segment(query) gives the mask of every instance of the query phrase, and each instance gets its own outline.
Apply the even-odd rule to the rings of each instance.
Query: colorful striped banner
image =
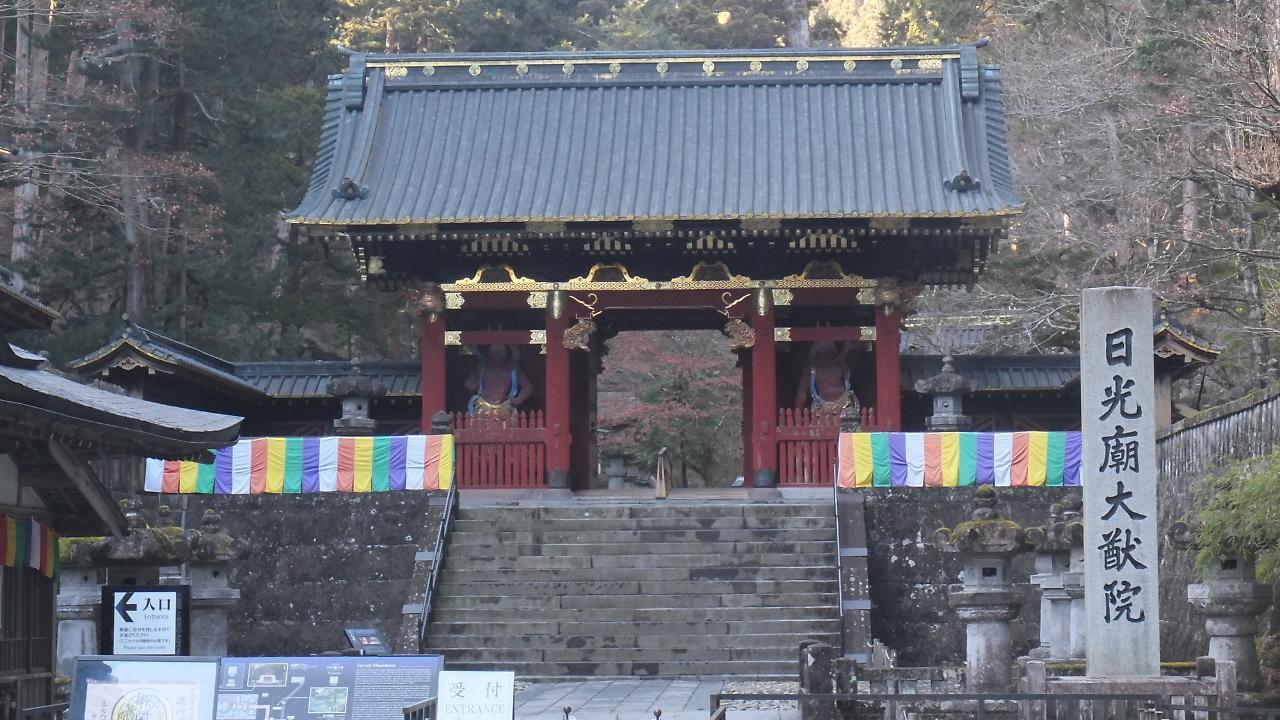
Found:
[[[6,567],[27,567],[38,571],[46,577],[54,578],[59,570],[58,536],[52,529],[32,517],[16,518],[6,515],[0,515],[0,561]]]
[[[994,433],[968,432],[904,433],[890,432],[844,433],[839,436],[837,482],[842,488],[881,487],[960,487],[977,485],[1051,487],[1081,485],[1081,432],[1045,431]]]
[[[228,448],[214,451],[214,462],[206,464],[184,461],[169,461],[151,458],[146,461],[145,490],[164,494],[282,494],[328,492],[364,493],[403,490],[447,490],[452,484],[454,472],[454,444],[452,435],[405,436],[273,438],[245,438]]]

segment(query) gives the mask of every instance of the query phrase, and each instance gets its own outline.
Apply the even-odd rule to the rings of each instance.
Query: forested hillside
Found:
[[[941,313],[1003,318],[1001,347],[1043,350],[1072,347],[1076,291],[1083,285],[1115,282],[1153,285],[1175,317],[1229,349],[1206,383],[1211,398],[1264,382],[1273,375],[1280,190],[1280,8],[1267,0],[1022,0],[970,3],[940,0],[164,0],[3,0],[0,66],[3,210],[0,214],[0,260],[67,319],[51,337],[28,339],[60,360],[95,347],[127,316],[230,358],[410,357],[414,336],[395,298],[363,290],[345,248],[296,241],[280,230],[278,212],[294,205],[303,187],[314,146],[325,75],[342,67],[345,49],[411,51],[753,47],[934,43],[990,37],[985,59],[1003,64],[1015,170],[1027,210],[973,292],[925,296],[922,327],[938,326]]]

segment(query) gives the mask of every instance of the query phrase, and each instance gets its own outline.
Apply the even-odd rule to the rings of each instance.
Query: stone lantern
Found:
[[[1007,692],[1012,686],[1012,641],[1010,621],[1017,616],[1021,606],[1021,593],[1008,577],[1010,559],[1026,550],[1028,546],[1025,529],[1011,520],[1000,518],[996,508],[997,494],[992,486],[982,486],[977,489],[976,508],[971,519],[951,529],[943,528],[934,532],[933,543],[942,553],[959,555],[963,563],[963,583],[949,587],[949,603],[966,626],[966,685],[969,692]]]
[[[342,416],[334,421],[335,432],[339,435],[350,436],[365,436],[374,434],[378,423],[368,415],[373,400],[385,395],[387,388],[362,373],[359,362],[353,362],[348,374],[329,383],[326,390],[331,395],[339,399],[342,405]]]
[[[974,385],[972,381],[958,374],[953,367],[953,358],[949,354],[944,357],[942,370],[936,375],[916,382],[914,388],[919,394],[933,396],[933,414],[926,419],[926,428],[930,431],[960,431],[967,430],[973,421],[963,413],[963,396],[973,391]]]
[[[1083,548],[1084,526],[1081,517],[1082,501],[1079,495],[1074,494],[1051,506],[1048,525],[1027,529],[1027,538],[1035,550],[1034,571],[1029,581],[1040,589],[1040,646],[1031,652],[1031,657],[1038,659],[1072,659],[1084,657]]]
[[[199,530],[189,532],[191,548],[187,569],[191,593],[190,650],[193,655],[222,656],[228,653],[228,615],[239,603],[240,591],[230,586],[231,561],[247,556],[249,547],[246,541],[232,536],[223,529],[220,515],[211,509],[205,509]]]

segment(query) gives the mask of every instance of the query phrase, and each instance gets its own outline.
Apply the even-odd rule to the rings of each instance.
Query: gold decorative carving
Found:
[[[408,66],[401,64],[387,65],[384,70],[386,77],[396,79],[405,78],[408,73]]]
[[[615,75],[619,74],[622,68],[621,64],[617,62],[614,62],[609,64],[609,72]]]
[[[548,293],[544,292],[530,292],[526,298],[526,302],[529,307],[535,309],[545,309],[548,304]]]
[[[778,231],[781,227],[781,220],[776,218],[750,218],[741,220],[739,224],[742,230],[763,232]]]
[[[530,344],[539,345],[546,345],[546,330],[539,330],[530,330]]]
[[[442,317],[446,308],[447,300],[439,285],[435,283],[424,283],[421,287],[406,289],[403,294],[406,310],[422,318],[428,322],[435,322]]]
[[[866,280],[858,276],[845,273],[839,262],[834,260],[814,260],[807,264],[801,273],[786,276],[775,285],[780,288],[860,288],[869,285]]]
[[[775,327],[774,332],[774,336],[775,342],[791,342],[791,328],[787,327]]]
[[[669,220],[640,220],[633,223],[634,230],[638,233],[654,233],[669,232],[674,229],[674,223]]]
[[[445,346],[462,346],[461,337],[461,331],[453,331],[445,330]]]
[[[129,371],[148,367],[147,365],[136,358],[132,357],[125,357],[111,364],[111,368]]]
[[[573,278],[566,283],[565,288],[572,290],[642,289],[652,286],[652,282],[645,278],[632,276],[622,263],[597,263],[588,272],[586,276]]]
[[[937,71],[942,69],[942,60],[939,58],[923,58],[918,61],[918,68],[921,70]]]
[[[528,74],[529,70],[529,67],[527,63],[522,62],[517,64],[515,69],[518,76],[522,77]]]
[[[672,288],[705,289],[737,289],[753,287],[753,283],[749,277],[734,275],[723,261],[699,261],[693,268],[688,275],[674,278],[669,283]]]
[[[445,305],[446,309],[453,310],[461,309],[465,303],[465,298],[462,293],[452,292],[447,292],[445,295]]]
[[[561,66],[561,70],[564,75],[572,75],[575,70],[573,63],[566,62]]]
[[[590,341],[597,328],[596,323],[590,318],[580,318],[565,331],[563,337],[563,345],[566,349],[586,351],[590,350]]]
[[[788,289],[782,288],[773,290],[773,298],[775,306],[790,306],[795,296],[792,291]]]
[[[859,290],[857,294],[857,302],[861,305],[873,305],[875,302],[875,288],[867,287]]]
[[[366,273],[368,275],[382,275],[384,272],[383,262],[382,258],[378,256],[368,258],[367,262]]]
[[[453,283],[444,285],[445,290],[459,291],[463,290],[472,291],[502,291],[521,290],[532,291],[545,288],[543,284],[530,278],[518,276],[510,265],[503,264],[498,266],[488,265],[481,266],[472,277],[460,279]]]
[[[844,61],[843,66],[845,70],[851,72],[855,70],[857,66],[857,61],[850,59]]]
[[[860,339],[863,341],[875,341],[876,337],[876,329],[873,327],[860,327]]]
[[[702,63],[702,67],[704,74],[709,75],[713,74],[715,70],[715,64],[712,60],[707,60]]]
[[[657,72],[661,75],[665,75],[668,71],[669,67],[669,63],[666,61],[659,61],[655,67]]]
[[[804,59],[796,60],[795,66],[797,71],[803,73],[809,68],[809,64],[808,60]]]
[[[561,318],[564,314],[565,298],[565,292],[561,290],[557,289],[549,293],[550,311],[551,317],[555,319]]]
[[[752,60],[749,66],[751,71],[758,72],[762,70],[763,64],[758,60]]]
[[[540,234],[551,234],[558,235],[564,233],[566,227],[564,222],[531,222],[526,224],[526,230],[531,233]]]
[[[473,64],[468,67],[468,72],[471,76],[475,77],[480,75],[482,71],[481,65],[477,64]]]
[[[877,216],[869,219],[868,224],[871,229],[880,230],[907,230],[910,226],[910,218],[903,216]]]
[[[426,65],[422,67],[422,72],[424,75],[429,77],[434,75],[436,71],[435,67],[432,65]]]
[[[756,335],[754,329],[742,319],[736,318],[730,318],[724,327],[722,331],[730,340],[730,349],[735,350],[740,350],[752,348],[756,341]]]
[[[891,68],[895,70],[900,70],[903,65],[902,59],[898,58],[894,58],[890,64]]]
[[[762,316],[766,316],[773,310],[772,291],[770,288],[758,288],[755,292],[755,307],[757,315]]]

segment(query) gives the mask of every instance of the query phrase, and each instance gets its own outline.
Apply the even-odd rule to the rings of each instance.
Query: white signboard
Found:
[[[1080,344],[1085,542],[1085,590],[1087,674],[1092,677],[1154,677],[1160,675],[1157,495],[1158,470],[1155,437],[1156,418],[1153,343],[1153,294],[1146,288],[1109,287],[1083,290]]]
[[[514,720],[515,672],[448,671],[443,669],[439,674],[437,713],[438,720]]]
[[[115,590],[112,594],[111,611],[114,615],[112,624],[111,651],[113,655],[177,655],[178,651],[180,600],[179,593],[171,590],[152,591]]]

